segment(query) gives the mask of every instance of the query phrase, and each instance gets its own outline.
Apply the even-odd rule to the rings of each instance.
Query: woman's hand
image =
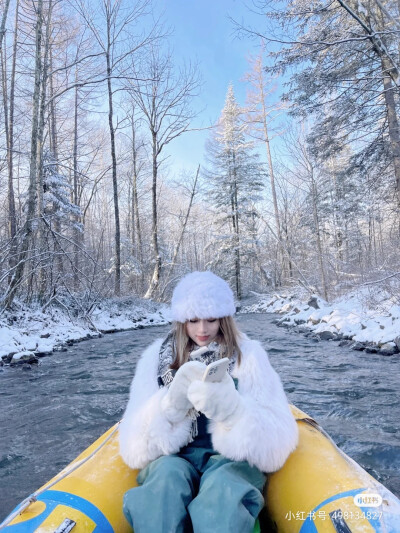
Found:
[[[200,380],[202,377],[206,368],[205,364],[199,361],[189,361],[181,366],[176,373],[174,378],[166,394],[162,400],[161,406],[168,420],[173,423],[177,423],[184,419],[187,413],[192,407],[192,405],[187,396],[188,388],[194,380]]]
[[[235,420],[239,416],[242,409],[240,396],[235,387],[234,382],[230,375],[227,373],[220,382],[210,382],[197,380],[192,382],[188,389],[188,398],[195,408],[204,414],[208,418],[220,422],[229,427],[233,425]]]

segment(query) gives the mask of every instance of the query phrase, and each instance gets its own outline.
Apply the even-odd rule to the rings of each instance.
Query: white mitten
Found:
[[[188,398],[195,408],[203,413],[208,418],[222,423],[230,428],[241,414],[243,409],[240,396],[235,387],[233,379],[227,373],[220,382],[210,382],[197,380],[192,382],[188,390]]]
[[[177,423],[184,419],[188,412],[192,407],[192,405],[188,399],[187,394],[188,388],[192,381],[201,379],[206,367],[204,363],[197,361],[189,361],[181,366],[176,373],[172,382],[167,392],[161,402],[161,407],[168,420],[173,423]]]

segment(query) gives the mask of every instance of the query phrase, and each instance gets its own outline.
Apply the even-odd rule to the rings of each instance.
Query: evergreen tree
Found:
[[[219,268],[223,265],[224,275],[230,278],[235,288],[237,299],[242,298],[242,266],[244,258],[248,259],[248,253],[251,248],[251,243],[254,238],[254,218],[255,214],[254,203],[258,200],[260,191],[262,187],[263,171],[257,155],[253,153],[253,143],[246,140],[246,124],[242,119],[243,112],[235,98],[233,87],[229,85],[224,107],[215,131],[207,146],[208,158],[210,166],[207,172],[211,201],[216,211],[216,224],[217,230],[214,241],[215,256],[211,263],[213,267]]]
[[[77,217],[81,217],[81,209],[70,201],[71,195],[72,187],[69,183],[67,178],[58,171],[58,164],[51,152],[47,151],[44,155],[43,160],[43,205],[41,211],[50,224],[52,218],[59,219],[64,225],[73,226],[81,231],[83,226],[75,221]]]
[[[349,161],[348,170],[361,179],[374,168],[377,179],[385,186],[382,179],[391,180],[392,190],[400,203],[400,133],[398,111],[399,80],[398,43],[400,28],[398,21],[398,2],[393,0],[381,2],[363,2],[356,0],[339,0],[335,2],[288,0],[276,6],[276,2],[266,1],[261,2],[275,27],[274,39],[284,43],[280,50],[276,49],[270,54],[275,61],[271,71],[290,74],[285,98],[292,103],[292,112],[299,116],[311,115],[314,125],[310,139],[315,154],[323,161],[342,151],[344,146],[351,144],[353,153]],[[281,22],[282,38],[276,35],[276,21]],[[268,32],[264,32],[266,42],[269,38]]]

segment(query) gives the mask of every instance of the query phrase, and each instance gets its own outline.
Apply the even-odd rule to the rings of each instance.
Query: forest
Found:
[[[190,132],[197,113],[196,97],[202,89],[200,67],[194,62],[177,61],[168,44],[170,30],[154,12],[151,0],[1,0],[0,19],[1,102],[0,111],[0,297],[2,310],[24,305],[75,307],[85,316],[101,299],[131,295],[166,302],[176,281],[187,271],[211,269],[229,281],[238,300],[250,293],[300,287],[329,301],[359,286],[379,285],[400,302],[399,265],[400,224],[399,37],[400,33],[399,2],[392,0],[330,0],[252,1],[252,8],[260,15],[257,27],[231,21],[237,36],[258,44],[244,77],[248,95],[246,102],[238,103],[233,85],[228,86],[218,122],[210,127],[204,162],[194,161],[196,171],[175,171],[167,152],[177,138]],[[283,80],[281,94],[273,92],[277,80]]]

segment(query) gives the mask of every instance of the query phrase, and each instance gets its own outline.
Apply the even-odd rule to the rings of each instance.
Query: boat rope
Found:
[[[105,440],[101,442],[97,448],[86,457],[77,462],[72,464],[56,476],[53,481],[31,494],[30,496],[23,500],[16,510],[9,515],[0,525],[0,530],[4,529],[8,525],[19,515],[33,503],[37,501],[38,496],[52,487],[57,483],[62,480],[88,461],[112,438],[118,429],[120,422],[118,422],[115,427]]]

